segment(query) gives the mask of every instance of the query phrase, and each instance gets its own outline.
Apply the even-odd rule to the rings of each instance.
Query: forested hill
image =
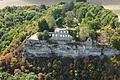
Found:
[[[104,7],[103,6],[86,3],[76,2],[78,3],[69,2],[67,3],[62,3],[56,4],[50,7],[46,7],[45,5],[37,6],[19,7],[5,7],[4,9],[0,10],[0,53],[4,53],[8,52],[11,47],[14,47],[15,49],[20,45],[27,35],[33,34],[34,33],[38,31],[40,32],[44,32],[44,30],[51,31],[52,31],[57,27],[63,27],[64,24],[70,28],[84,29],[83,27],[85,27],[85,31],[87,28],[89,35],[94,38],[94,34],[91,33],[96,33],[99,29],[101,32],[103,31],[107,33],[109,33],[109,35],[108,34],[105,36],[109,36],[108,40],[108,41],[112,39],[110,38],[113,37],[112,42],[118,45],[114,47],[117,48],[118,48],[120,44],[117,42],[115,41],[119,41],[118,38],[120,36],[116,36],[112,34],[115,33],[119,35],[120,28],[119,30],[120,24],[118,21],[118,16],[111,11],[109,10],[104,9]],[[82,24],[79,26],[75,24],[77,24]],[[110,32],[113,31],[113,33]],[[113,40],[114,39],[116,40]]]
[[[31,31],[31,33],[35,33],[36,31],[36,25],[39,18],[45,13],[46,9],[43,5],[43,7],[39,6],[28,6],[26,7],[5,7],[4,9],[0,10],[0,53],[4,53],[8,51],[11,46],[14,46],[12,47],[17,48],[25,38],[28,34],[29,36]]]

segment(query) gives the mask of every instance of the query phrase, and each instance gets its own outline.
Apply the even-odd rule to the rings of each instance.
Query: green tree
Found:
[[[54,17],[56,19],[60,17],[61,17],[62,13],[62,9],[58,9],[60,8],[56,9],[53,11],[52,10],[52,14]]]
[[[65,22],[68,27],[72,27],[73,21],[73,19],[66,17],[65,20]]]
[[[45,15],[46,22],[47,22],[49,27],[48,31],[53,32],[56,27],[56,22],[53,16],[49,14],[48,16],[48,13],[46,17]],[[47,29],[46,28],[46,30],[47,30]]]
[[[3,26],[2,22],[0,22],[0,28],[4,27]]]
[[[120,36],[112,36],[111,41],[113,47],[119,50],[120,50]]]
[[[63,27],[64,22],[64,18],[63,17],[59,17],[56,21],[56,25],[59,27]]]
[[[1,72],[0,70],[0,79],[3,80],[7,80],[10,76],[10,74],[6,72]]]
[[[115,29],[118,34],[120,34],[120,27],[119,27]]]
[[[76,2],[87,2],[87,0],[76,0]]]
[[[9,28],[10,27],[14,25],[15,24],[11,21],[6,21],[5,23],[5,27]]]
[[[42,40],[43,38],[43,33],[41,32],[40,31],[37,35],[39,40]]]
[[[43,33],[43,40],[48,40],[49,38],[49,33],[46,29]]]
[[[72,11],[74,8],[74,2],[72,1],[70,2],[69,2],[64,5],[63,12],[70,11]]]
[[[48,24],[45,19],[43,19],[39,21],[38,24],[38,29],[39,27],[38,31],[50,30],[49,29],[49,28]]]
[[[104,45],[108,47],[112,46],[111,45],[110,41],[111,37],[115,34],[115,30],[111,28],[113,27],[110,26],[106,26],[102,28],[100,29],[102,30],[97,31],[99,35],[99,37],[100,45]]]
[[[93,30],[89,30],[89,35],[93,40],[96,36],[96,31],[92,29]]]
[[[89,36],[88,28],[87,27],[80,27],[80,29],[79,36],[80,40],[84,41],[88,38],[86,37],[90,37]]]
[[[84,8],[78,8],[80,9],[76,10],[76,17],[79,21],[81,24],[83,17],[84,19],[87,12],[87,9],[83,7]]]
[[[20,34],[19,32],[19,39],[21,42],[25,40],[24,39],[26,38],[26,33],[25,32],[21,32]]]
[[[10,7],[8,6],[3,9],[3,10],[7,12],[11,12],[10,13],[13,11],[13,7]]]

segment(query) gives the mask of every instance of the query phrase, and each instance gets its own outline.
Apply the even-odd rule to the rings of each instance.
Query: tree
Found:
[[[10,27],[14,25],[15,24],[11,21],[6,21],[5,23],[5,27],[9,28]]]
[[[57,76],[60,75],[61,65],[61,61],[60,60],[56,60],[56,58],[53,62],[53,69],[55,70],[56,74],[55,73],[53,74]]]
[[[87,27],[80,27],[80,31],[79,34],[80,40],[84,41],[88,38],[86,37],[90,37],[89,36],[88,28]]]
[[[52,11],[52,14],[55,19],[59,18],[60,16],[61,18],[62,13],[62,9],[54,9],[56,10]]]
[[[63,12],[70,11],[72,11],[74,8],[74,2],[72,1],[70,2],[69,2],[64,5]]]
[[[2,22],[0,22],[0,28],[4,27],[3,26]]]
[[[47,22],[49,27],[48,31],[53,32],[56,27],[56,22],[53,16],[49,14],[48,16],[48,14],[44,17],[46,21]],[[47,29],[46,28],[46,30],[47,30]]]
[[[48,40],[49,38],[49,33],[46,29],[43,33],[43,40]]]
[[[13,7],[10,7],[8,6],[3,9],[4,10],[7,12],[11,12],[10,13],[13,11]]]
[[[32,73],[27,74],[25,78],[27,80],[36,80],[37,79],[37,75],[35,73],[31,72]]]
[[[59,27],[63,27],[64,19],[65,18],[61,17],[56,20],[56,25]]]
[[[2,32],[4,31],[0,31],[0,39],[2,37],[4,33]]]
[[[90,22],[92,23],[91,27],[95,30],[100,29],[102,25],[101,26],[101,22],[100,19],[96,19]]]
[[[38,31],[50,30],[49,29],[49,28],[48,24],[45,19],[43,19],[39,21],[38,24],[38,29],[39,27]]]
[[[120,34],[120,27],[119,27],[115,29],[118,34]]]
[[[78,8],[80,9],[76,10],[76,17],[79,21],[81,24],[83,17],[84,19],[87,12],[87,9],[83,7],[84,8]]]
[[[19,39],[21,42],[25,40],[24,39],[26,38],[26,33],[25,32],[21,33],[23,32],[19,33]]]
[[[26,17],[27,20],[31,20],[35,15],[35,13],[33,12],[29,13],[28,13]]]
[[[66,25],[69,27],[71,27],[73,23],[73,19],[66,17],[65,20]]]
[[[76,0],[76,2],[87,2],[87,0]]]
[[[45,6],[44,4],[39,7],[46,10],[47,9],[46,4]]]
[[[40,31],[37,35],[39,40],[42,40],[43,38],[43,33],[41,32]]]
[[[119,50],[120,50],[120,36],[112,36],[111,41],[113,47]]]
[[[74,39],[75,40],[79,39],[78,38],[78,34],[79,32],[77,28],[74,30],[70,30],[69,33]]]
[[[105,46],[110,47],[111,43],[110,42],[111,37],[115,34],[115,30],[111,28],[113,27],[110,26],[106,26],[101,29],[102,30],[97,31],[99,35],[99,37],[100,45],[104,45]]]
[[[43,14],[45,10],[46,9],[41,9],[40,6],[31,6],[27,7],[7,7],[1,10],[0,11],[0,38],[2,41],[0,43],[0,49],[1,47],[0,53],[4,53],[3,54],[7,52],[12,45],[13,47],[17,48],[25,38],[28,35],[26,35],[29,31],[29,29],[31,33],[32,31],[32,34],[37,32],[37,28],[36,27],[38,24],[38,22],[40,18]],[[42,26],[43,28],[41,29],[45,28],[46,30],[46,27]],[[49,27],[47,27],[48,29],[49,31]],[[34,17],[37,16],[37,18]],[[30,25],[32,26],[27,26]],[[42,21],[42,18],[41,19]]]
[[[10,75],[12,77],[8,72],[1,72],[0,70],[0,79],[5,80],[9,79]]]
[[[92,29],[93,30],[89,30],[89,35],[93,40],[96,36],[96,31]]]

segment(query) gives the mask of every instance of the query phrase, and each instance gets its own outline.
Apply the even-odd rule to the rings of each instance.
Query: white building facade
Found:
[[[52,38],[51,36],[50,40],[57,41],[67,41],[71,42],[73,39],[73,38],[69,33],[68,29],[64,28],[56,28],[54,32],[53,34],[52,32]]]

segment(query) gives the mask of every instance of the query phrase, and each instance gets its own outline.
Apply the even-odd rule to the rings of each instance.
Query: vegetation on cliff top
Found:
[[[91,37],[94,40],[96,40],[96,36],[100,41],[101,45],[105,45],[111,47],[111,46],[119,50],[120,50],[120,23],[118,22],[118,18],[116,14],[109,10],[104,9],[103,6],[86,3],[79,2],[75,3],[71,2],[67,3],[61,2],[61,3],[48,7],[44,5],[38,6],[12,7],[7,7],[1,10],[0,11],[0,53],[3,55],[7,53],[8,53],[6,58],[6,54],[5,56],[0,56],[0,79],[4,80],[8,79],[13,80],[38,80],[36,79],[43,80],[54,80],[52,79],[61,80],[65,80],[67,79],[72,80],[89,79],[87,78],[94,80],[104,79],[119,80],[120,78],[119,74],[120,62],[120,55],[108,56],[88,56],[77,59],[65,58],[50,58],[49,60],[45,58],[42,58],[41,61],[36,58],[37,59],[30,60],[30,63],[25,59],[23,57],[19,62],[20,55],[19,57],[14,55],[13,56],[14,50],[15,47],[15,51],[25,39],[27,35],[28,36],[31,35],[37,32],[39,32],[39,39],[48,39],[49,32],[53,32],[56,27],[62,28],[67,27],[73,30],[70,33],[75,39],[79,41],[79,40],[84,41],[87,37]],[[41,62],[37,64],[35,62],[35,60],[39,60],[37,61],[36,62]],[[30,65],[35,63],[36,65]]]
[[[61,3],[48,7],[47,7],[44,5],[38,6],[20,7],[5,7],[4,9],[0,10],[0,53],[4,53],[8,52],[10,47],[12,47],[16,48],[20,45],[27,35],[34,34],[32,33],[38,32],[36,31],[42,32],[45,30],[52,32],[57,27],[63,27],[76,28],[74,29],[72,34],[75,39],[76,37],[76,35],[82,35],[84,37],[80,38],[79,36],[80,40],[84,40],[89,35],[85,35],[81,33],[86,31],[82,31],[87,29],[86,34],[88,33],[92,38],[94,38],[96,37],[96,33],[99,29],[99,31],[104,31],[104,35],[108,36],[110,38],[107,38],[109,42],[108,43],[112,44],[113,42],[113,46],[118,49],[120,41],[119,37],[120,33],[120,24],[118,21],[118,16],[111,11],[103,8],[103,6],[86,3],[80,2],[75,3],[71,2],[67,3],[61,2]],[[113,31],[114,29],[113,35],[107,34],[107,30],[102,28],[107,28],[109,27]],[[117,42],[117,46],[115,45],[116,40]],[[81,32],[79,32],[80,30]],[[109,30],[108,32],[110,32]],[[78,31],[78,34],[77,33]]]

